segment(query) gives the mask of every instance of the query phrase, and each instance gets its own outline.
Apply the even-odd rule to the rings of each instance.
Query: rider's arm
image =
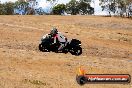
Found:
[[[57,43],[57,33],[54,37],[54,43]]]

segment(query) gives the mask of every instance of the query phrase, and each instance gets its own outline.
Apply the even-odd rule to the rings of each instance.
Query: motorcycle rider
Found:
[[[55,28],[52,28],[50,32],[50,34],[53,38],[53,43],[55,44],[56,43],[60,43],[60,45],[58,49],[58,51],[62,50],[65,46],[67,42],[67,39],[62,33],[58,32],[59,31]]]

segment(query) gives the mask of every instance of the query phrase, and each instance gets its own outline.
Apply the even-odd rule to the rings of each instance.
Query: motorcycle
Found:
[[[61,52],[59,51],[58,50],[58,49],[60,45],[60,43],[53,44],[53,37],[52,39],[51,35],[48,35],[44,36],[41,40],[41,41],[39,45],[39,50],[43,52],[51,52],[49,51],[56,52]],[[68,41],[64,48],[60,51],[63,53],[68,53],[69,51],[72,55],[76,55],[77,56],[82,54],[81,41],[80,41],[76,39],[71,39],[73,40]]]

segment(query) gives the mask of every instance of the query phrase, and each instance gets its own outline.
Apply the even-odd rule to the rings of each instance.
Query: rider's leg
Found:
[[[62,50],[65,46],[65,43],[60,43],[60,45],[58,49],[58,51]]]

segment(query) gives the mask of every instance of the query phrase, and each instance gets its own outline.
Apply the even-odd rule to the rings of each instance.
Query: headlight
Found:
[[[81,44],[78,45],[81,46]]]

